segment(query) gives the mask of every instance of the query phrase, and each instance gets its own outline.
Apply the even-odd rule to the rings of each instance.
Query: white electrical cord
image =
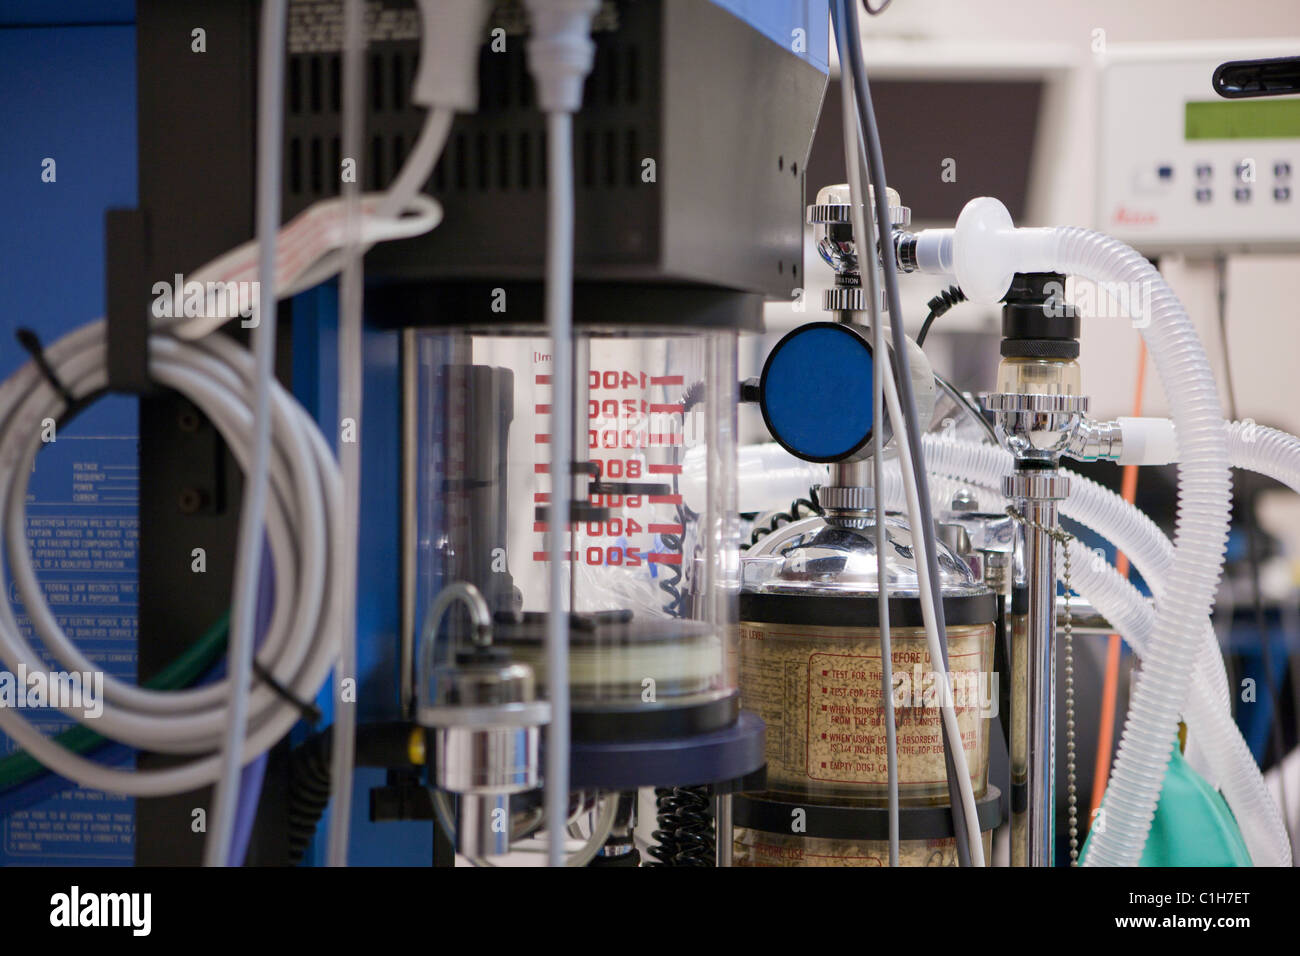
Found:
[[[871,320],[873,346],[872,449],[873,482],[876,494],[874,532],[876,551],[878,600],[878,626],[881,649],[881,689],[886,738],[888,837],[889,866],[899,866],[899,802],[896,731],[893,693],[891,629],[889,615],[889,580],[885,510],[882,491],[884,487],[884,377],[887,373],[888,357],[879,305],[879,294],[874,255],[866,255],[863,250],[875,250],[874,231],[869,239],[856,241],[859,274],[864,284]],[[845,160],[851,202],[867,195],[863,185],[864,171],[858,148],[860,135],[851,74],[841,65],[841,114]],[[841,30],[836,39],[843,51],[848,40]],[[854,220],[855,230],[864,226],[865,216],[859,215]],[[847,54],[841,52],[841,64],[847,61]]]
[[[415,145],[398,176],[385,193],[372,195],[373,209],[362,213],[378,223],[399,223],[411,220],[398,218],[434,200],[420,193],[444,150],[455,115],[451,110],[433,109],[427,118]],[[340,272],[345,258],[340,249],[327,252],[291,282],[283,294],[290,295],[314,286]],[[366,236],[363,222],[361,256],[367,252],[375,240]],[[410,234],[417,235],[431,230],[438,223],[421,220],[421,228]],[[440,208],[436,218],[441,219]]]
[[[343,570],[342,621],[339,658],[334,670],[334,719],[331,743],[330,784],[331,802],[327,835],[326,861],[328,866],[346,866],[350,832],[356,728],[356,618],[361,466],[360,457],[363,376],[362,355],[363,252],[360,247],[360,192],[362,131],[364,118],[364,77],[362,71],[365,44],[362,0],[346,0],[344,7],[343,104],[341,137],[344,155],[356,159],[355,176],[342,184],[345,215],[345,246],[341,254],[343,265],[339,289],[338,330],[338,452],[343,484],[343,510],[338,563]],[[388,215],[391,202],[391,193],[381,202],[379,216]]]
[[[270,392],[270,449],[266,533],[276,571],[275,608],[256,659],[292,699],[260,680],[247,696],[247,733],[235,757],[240,766],[265,752],[302,717],[295,700],[312,700],[334,661],[337,646],[339,574],[329,555],[340,530],[336,518],[341,489],[335,458],[309,415],[275,382]],[[222,776],[221,751],[233,689],[231,678],[183,691],[152,691],[104,674],[103,712],[93,719],[77,707],[62,711],[107,738],[143,750],[196,757],[184,763],[158,770],[125,770],[104,766],[73,753],[41,733],[22,710],[0,707],[0,730],[53,771],[86,787],[144,797],[187,792],[212,784]],[[49,657],[71,672],[103,672],[64,633],[39,584],[26,534],[27,489],[35,456],[44,447],[43,422],[57,419],[67,410],[63,399],[31,361],[0,385],[0,505],[4,519],[5,553],[13,587]],[[152,379],[187,396],[214,424],[247,473],[253,461],[254,394],[259,377],[252,354],[222,335],[191,344],[156,332],[149,339]],[[54,375],[76,400],[93,399],[107,387],[106,323],[99,319],[66,335],[43,350]],[[0,660],[9,671],[43,672],[50,666],[27,640],[8,601],[0,602]]]
[[[912,544],[915,549],[927,643],[932,661],[941,662],[943,657],[925,553],[927,546],[925,536],[917,531],[915,522],[919,521],[920,509],[916,477],[909,465],[911,461],[906,430],[898,427],[895,432],[899,453],[909,516],[913,524]],[[952,694],[948,675],[940,667],[936,682],[942,701],[941,714],[949,739],[955,743],[950,749],[956,769],[957,781],[965,814],[972,865],[980,867],[985,866],[982,837],[962,734],[952,702]],[[884,382],[886,400],[890,419],[899,423],[903,420],[896,383],[890,367]]]
[[[406,163],[386,193],[362,197],[359,241],[363,255],[375,242],[421,235],[438,225],[442,212],[436,201],[421,192],[443,150],[457,111],[470,112],[477,107],[476,73],[479,41],[490,9],[488,0],[419,0],[422,29],[419,69],[411,94],[412,102],[429,108],[429,115]],[[345,263],[348,189],[343,198],[317,202],[280,230],[275,289],[280,297],[295,295],[340,273]],[[255,239],[192,272],[186,279],[199,284],[252,281],[258,252]],[[174,333],[191,338],[203,337],[237,314],[210,301],[203,317],[181,319]],[[360,179],[360,146],[351,152]],[[357,82],[345,83],[345,95],[354,95]]]
[[[905,488],[919,583],[920,597],[928,647],[933,662],[945,661],[927,562],[927,544],[909,442],[892,363],[883,360],[888,351],[883,348],[883,324],[876,315],[878,299],[873,298],[870,304],[874,316],[876,377],[880,379],[890,421],[897,423],[894,431]],[[937,682],[941,703],[941,718],[946,730],[967,831],[964,836],[973,866],[985,866],[983,846],[973,788],[962,736],[954,708],[949,678],[940,665]],[[861,250],[875,248],[876,229],[867,230],[864,206],[869,200],[860,181],[860,162],[854,145],[864,133],[855,117],[852,121],[845,115],[846,163],[850,180],[850,206],[855,237],[872,236],[872,240],[857,240],[860,272],[873,272],[870,283],[874,287],[875,256],[866,257]],[[856,39],[845,36],[840,39],[842,76],[847,69],[847,44]],[[844,107],[854,109],[854,85],[851,80],[845,83]],[[882,490],[883,464],[878,449],[876,455],[877,492]],[[881,580],[881,603],[883,610],[886,583]],[[964,835],[956,834],[954,839],[961,841]],[[884,254],[889,255],[893,251],[885,247]],[[883,501],[877,501],[878,510],[883,507]],[[894,824],[891,819],[891,837]]]
[[[581,105],[582,85],[595,57],[590,35],[590,22],[598,7],[597,0],[527,0],[533,33],[528,45],[529,68],[536,82],[538,105],[547,114],[548,204],[545,291],[545,315],[551,339],[552,365],[552,399],[550,461],[551,483],[549,561],[549,612],[546,636],[547,686],[552,714],[546,737],[544,800],[549,866],[564,866],[564,834],[568,800],[569,764],[569,697],[567,561],[573,448],[573,353],[572,320],[574,181],[572,146],[572,115]]]
[[[347,216],[344,198],[318,201],[283,227],[278,235],[274,292],[279,299],[292,296],[337,274],[344,259],[335,253],[347,243]],[[241,284],[259,281],[257,240],[249,241],[184,277],[184,290],[192,289],[204,301],[201,316],[154,316],[154,326],[179,338],[198,339],[211,334],[239,315],[238,302],[227,293]],[[375,243],[419,236],[440,224],[442,209],[433,198],[422,194],[410,197],[403,208],[407,214],[399,218],[378,216],[378,209],[388,194],[365,194],[361,199],[360,242],[367,248]],[[191,292],[184,291],[184,297],[189,300]]]
[[[489,7],[481,0],[448,0],[428,8],[450,29],[426,30],[422,62],[437,63],[420,98],[432,108],[419,142],[390,193],[320,201],[281,229],[279,225],[280,142],[285,0],[269,0],[264,7],[259,103],[258,237],[185,277],[184,297],[201,296],[201,316],[186,315],[181,301],[165,316],[155,307],[148,347],[152,380],[185,395],[212,421],[248,477],[241,529],[230,646],[230,678],[174,693],[143,688],[104,673],[103,712],[93,718],[76,706],[59,709],[105,737],[142,750],[194,757],[164,770],[125,770],[104,766],[61,747],[14,708],[0,708],[0,729],[48,769],[85,787],[143,797],[165,796],[219,784],[205,857],[206,863],[226,863],[240,769],[277,743],[302,716],[299,702],[315,698],[338,654],[343,624],[355,618],[356,506],[346,507],[337,461],[312,418],[274,379],[274,308],[257,317],[255,356],[215,330],[241,313],[230,292],[243,283],[259,283],[258,306],[332,276],[359,245],[419,235],[439,224],[442,209],[420,192],[445,141],[455,106],[472,109],[477,44]],[[48,425],[68,412],[64,389],[75,403],[97,399],[108,387],[106,325],[102,318],[66,335],[43,350],[57,389],[31,361],[0,385],[0,502],[8,570],[44,655],[29,644],[9,602],[0,602],[0,662],[11,670],[44,671],[51,657],[72,672],[102,673],[63,632],[38,583],[26,534],[27,487],[36,455],[48,439]],[[253,655],[252,617],[264,534],[275,566],[275,605],[264,639]],[[346,757],[335,760],[334,794],[350,793],[351,744],[344,739]],[[358,330],[359,298],[348,292],[342,328]],[[346,810],[340,838],[331,832],[330,862],[346,860]],[[356,402],[343,384],[339,408],[359,410],[359,370],[353,366]],[[265,680],[251,682],[253,656]],[[344,348],[345,358],[362,350]]]
[[[430,113],[412,150],[398,175],[389,188],[377,211],[379,218],[386,218],[399,215],[414,197],[419,195],[430,178],[446,144],[455,114],[452,110],[434,109]]]
[[[573,187],[571,115],[560,110],[547,116],[549,182],[546,297],[546,310],[553,355],[550,473],[552,490],[550,509],[550,607],[546,645],[548,695],[553,709],[547,737],[544,799],[549,835],[549,866],[562,865],[564,834],[559,822],[567,805],[569,771],[568,600],[565,567],[569,545],[571,463],[573,456],[573,385],[572,376],[573,351],[571,305],[572,283]]]
[[[255,366],[252,454],[243,493],[236,550],[228,659],[233,681],[223,753],[223,771],[217,782],[204,859],[207,866],[227,866],[242,770],[259,587],[271,446],[271,390],[275,379],[276,301],[274,294],[257,297],[252,337]],[[281,168],[287,0],[263,0],[258,103],[258,154],[256,225],[259,242],[259,276],[262,289],[274,289],[276,241],[280,223],[282,172]]]
[[[916,476],[912,469],[907,431],[900,427],[893,431],[897,443],[909,517],[913,527],[912,541],[915,552],[923,619],[925,625],[927,644],[933,662],[941,662],[943,657],[926,557],[927,544],[924,535],[918,531],[921,513]],[[967,841],[973,866],[984,866],[983,845],[973,787],[960,728],[954,707],[949,678],[940,666],[936,680],[941,702],[941,716],[950,741],[956,742],[950,749],[955,767],[958,788],[965,813]],[[904,419],[891,363],[886,363],[882,383],[890,421],[900,422]],[[855,219],[855,235],[864,226],[862,204],[854,196],[851,205]]]

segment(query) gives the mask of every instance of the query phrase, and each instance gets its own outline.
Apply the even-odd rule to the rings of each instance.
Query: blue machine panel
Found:
[[[830,36],[828,0],[713,0],[714,3],[746,22],[784,48],[796,53],[824,73],[829,73],[829,48]]]
[[[361,432],[363,436],[357,622],[358,719],[363,722],[399,719],[400,579],[401,462],[400,433],[401,423],[399,333],[367,327],[364,334],[364,400]],[[333,448],[337,446],[338,326],[338,282],[330,282],[295,297],[293,304],[294,354],[293,377],[295,397],[313,414]],[[369,819],[370,788],[384,786],[386,773],[380,769],[358,768],[354,778],[349,865],[373,866],[384,865],[428,866],[433,856],[432,824],[412,821],[372,823]],[[323,865],[329,812],[328,808],[303,859],[310,865]],[[323,714],[332,720],[331,684],[327,684],[316,701]],[[306,733],[300,726],[295,739]]]
[[[0,292],[7,307],[0,313],[0,375],[9,376],[26,358],[13,337],[17,327],[31,327],[46,343],[104,313],[104,210],[136,203],[135,44],[132,26],[0,28],[0,70],[6,95],[0,105],[0,125],[9,137],[0,157]],[[47,598],[70,637],[99,668],[135,680],[137,495],[136,408],[132,399],[102,400],[69,425],[40,453],[30,485],[28,535]],[[0,794],[0,864],[130,864],[133,857],[133,801],[47,777]],[[71,723],[55,710],[28,711],[48,733]],[[83,4],[81,14],[101,23],[131,13],[128,3],[106,18],[100,5]],[[100,759],[129,761],[130,752],[113,746]],[[45,23],[67,12],[51,3],[38,19]],[[11,753],[14,745],[0,735],[0,753]],[[52,182],[42,179],[49,160],[54,160]],[[21,626],[28,626],[20,606],[15,604]],[[5,11],[0,20],[14,22],[14,12]]]
[[[45,0],[5,5],[0,11],[0,78],[8,91],[0,110],[0,122],[9,135],[0,159],[0,292],[8,308],[0,312],[0,376],[8,376],[27,358],[13,338],[16,328],[32,327],[45,343],[104,313],[104,211],[137,203],[134,5],[130,0]],[[40,456],[31,482],[29,534],[48,599],[70,637],[103,670],[134,682],[136,674],[136,404],[131,399],[107,398],[66,427]],[[361,719],[384,719],[396,716],[398,621],[399,399],[396,333],[366,332],[365,456],[358,621]],[[134,855],[134,801],[81,788],[48,775],[0,794],[0,865],[129,865]],[[294,390],[333,437],[336,288],[331,285],[300,297],[295,304]],[[826,72],[829,34],[826,0],[714,0],[779,44]],[[354,789],[353,864],[427,864],[433,849],[429,823],[370,823],[366,816],[369,788],[384,783],[383,771],[361,770]],[[96,759],[126,765],[133,759],[129,749],[114,745],[98,752]],[[38,720],[49,734],[71,723],[54,711],[41,711]],[[54,181],[42,181],[44,160],[54,159]],[[13,752],[13,743],[0,735],[0,756]],[[320,847],[312,847],[307,861],[321,862]]]

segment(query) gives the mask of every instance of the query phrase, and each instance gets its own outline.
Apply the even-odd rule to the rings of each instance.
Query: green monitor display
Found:
[[[1300,138],[1300,98],[1246,100],[1194,101],[1185,103],[1185,140],[1281,139]]]

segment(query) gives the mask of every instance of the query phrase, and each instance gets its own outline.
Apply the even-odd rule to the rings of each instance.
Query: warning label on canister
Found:
[[[767,724],[768,786],[803,791],[885,788],[888,780],[879,634],[873,629],[810,627],[748,622],[741,625],[740,681],[743,706],[759,714]],[[949,629],[947,670],[932,659],[921,629],[897,629],[892,635],[893,692],[900,787],[913,790],[912,796],[947,792],[940,714],[945,696],[953,704],[974,783],[981,792],[987,776],[988,720],[997,712],[997,676],[991,672],[992,625]]]

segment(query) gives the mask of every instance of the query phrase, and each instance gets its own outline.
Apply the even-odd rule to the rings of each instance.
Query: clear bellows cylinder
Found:
[[[737,401],[736,332],[583,327],[575,335],[574,406],[566,410],[553,407],[549,340],[536,328],[495,328],[481,333],[463,329],[417,332],[417,622],[443,585],[464,580],[478,587],[493,611],[493,645],[534,669],[544,697],[548,679],[544,649],[551,537],[566,537],[567,608],[571,612],[570,677],[575,739],[582,736],[584,717],[614,720],[677,707],[712,707],[721,721],[729,711],[718,702],[736,699],[735,627],[738,584],[735,420]],[[570,476],[553,474],[549,445],[556,414],[572,415],[576,445]],[[569,496],[570,524],[553,528],[549,508],[557,493]],[[447,628],[465,625],[448,615]]]

